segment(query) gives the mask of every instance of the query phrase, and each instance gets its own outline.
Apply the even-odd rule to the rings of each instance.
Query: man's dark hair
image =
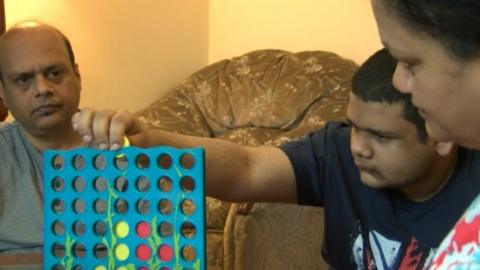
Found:
[[[384,6],[392,11],[399,17],[403,24],[415,31],[419,31],[427,34],[440,42],[447,50],[451,55],[461,60],[466,60],[477,55],[480,50],[480,1],[476,0],[382,0]]]
[[[393,86],[392,81],[397,62],[389,53],[386,49],[378,51],[363,63],[354,75],[352,82],[352,90],[353,94],[364,102],[385,103],[391,105],[399,103],[403,104],[403,118],[410,122],[416,127],[418,139],[422,142],[426,142],[428,137],[424,119],[419,115],[418,111],[411,102],[409,94],[405,94],[400,92]]]

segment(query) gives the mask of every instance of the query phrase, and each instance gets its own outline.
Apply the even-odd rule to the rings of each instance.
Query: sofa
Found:
[[[3,104],[3,102],[1,98],[0,99],[0,122],[2,122],[6,119],[8,115],[8,111],[6,107]]]
[[[349,95],[351,78],[357,67],[355,63],[330,52],[320,51],[305,51],[294,53],[281,50],[257,50],[229,59],[225,59],[207,66],[196,72],[158,99],[137,113],[140,118],[148,127],[157,128],[194,136],[213,137],[245,145],[269,145],[276,146],[299,138],[322,127],[329,120],[341,120],[344,116]],[[206,197],[207,263],[209,268],[232,270],[273,269],[293,270],[302,269],[327,269],[321,255],[323,232],[323,209],[315,207],[270,203],[230,203]]]

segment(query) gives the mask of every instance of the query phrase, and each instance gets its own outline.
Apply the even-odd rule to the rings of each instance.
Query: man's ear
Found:
[[[4,81],[0,80],[0,99],[4,100],[3,99],[4,95],[4,89],[3,82]]]
[[[74,74],[78,81],[80,86],[80,92],[82,89],[81,75],[79,69],[78,64],[75,64],[74,67]]]
[[[78,80],[81,80],[81,76],[79,71],[79,67],[78,64],[75,63],[74,68],[74,73]]]
[[[435,142],[435,148],[437,153],[441,156],[447,156],[451,154],[455,149],[456,151],[457,146],[456,144],[450,141],[446,141],[448,142]]]

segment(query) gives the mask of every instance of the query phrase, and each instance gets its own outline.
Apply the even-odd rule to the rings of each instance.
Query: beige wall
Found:
[[[209,62],[242,54],[251,50],[266,48],[275,48],[293,51],[310,50],[324,50],[331,51],[360,63],[381,47],[369,1],[365,0],[240,0],[235,1],[221,0],[210,0]]]
[[[123,108],[135,110],[145,106],[163,94],[168,89],[199,68],[206,65],[208,60],[208,0],[136,0],[5,0],[7,27],[18,21],[28,19],[37,19],[58,27],[70,38],[75,51],[82,76],[83,91],[81,105],[108,108]]]
[[[278,48],[292,51],[311,50],[328,50],[361,63],[380,46],[369,0],[156,0],[5,0],[7,26],[24,19],[37,19],[57,26],[69,36],[73,44],[82,75],[83,90],[81,106],[88,106],[136,110],[150,103],[191,73],[210,63],[260,48]]]

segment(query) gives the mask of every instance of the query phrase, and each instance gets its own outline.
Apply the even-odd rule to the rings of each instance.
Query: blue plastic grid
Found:
[[[168,147],[158,147],[146,149],[129,147],[116,151],[109,151],[86,148],[67,151],[45,151],[44,156],[44,192],[45,196],[44,219],[44,269],[122,269],[201,270],[205,269],[204,150],[199,148],[191,149],[176,149]]]

